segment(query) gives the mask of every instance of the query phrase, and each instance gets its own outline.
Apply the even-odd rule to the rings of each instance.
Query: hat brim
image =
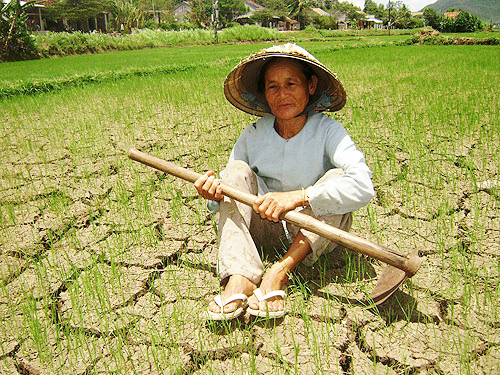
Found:
[[[253,55],[239,63],[228,75],[224,84],[224,93],[228,101],[237,108],[247,113],[258,116],[263,116],[271,114],[264,97],[263,93],[259,93],[258,86],[259,79],[262,68],[267,61],[274,58],[288,58],[301,61],[306,63],[311,67],[318,78],[318,86],[315,93],[310,99],[310,103],[316,102],[324,92],[329,98],[331,102],[327,105],[320,103],[312,108],[317,112],[328,111],[333,112],[341,109],[346,104],[346,94],[342,85],[335,75],[325,66],[319,62],[310,59],[299,54],[295,55],[288,53],[275,52],[265,53],[266,52]],[[251,102],[243,97],[249,94],[254,96],[256,100]]]

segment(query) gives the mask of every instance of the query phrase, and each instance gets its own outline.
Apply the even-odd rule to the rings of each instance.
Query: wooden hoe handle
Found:
[[[295,211],[288,211],[280,217],[291,223],[349,248],[355,251],[379,260],[385,263],[404,271],[407,277],[413,276],[418,270],[424,258],[419,257],[416,253],[405,255],[352,234],[322,222],[308,215]],[[128,156],[131,159],[140,162],[146,165],[193,183],[201,176],[200,174],[139,151],[135,149],[130,149]],[[252,206],[257,196],[240,190],[222,183],[223,194],[228,197],[248,205]]]

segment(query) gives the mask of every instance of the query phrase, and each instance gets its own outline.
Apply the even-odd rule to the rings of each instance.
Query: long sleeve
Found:
[[[257,176],[259,187],[259,195],[271,192],[291,191],[306,188],[312,210],[317,216],[340,214],[351,212],[367,204],[374,195],[371,179],[371,172],[365,162],[363,154],[358,150],[341,124],[327,116],[320,113],[311,112],[303,129],[292,139],[282,139],[274,129],[274,116],[262,117],[258,122],[247,127],[240,136],[231,152],[229,160],[241,160],[247,163]],[[326,172],[333,168],[342,168],[346,174],[334,181],[313,186]],[[217,202],[209,202],[210,211],[218,210]]]
[[[325,143],[325,152],[333,167],[344,169],[344,175],[337,179],[328,181],[329,182],[308,187],[306,190],[311,208],[316,215],[323,215],[342,214],[354,211],[368,204],[374,195],[373,184],[371,178],[371,172],[365,162],[364,155],[358,150],[348,134],[341,128],[340,134],[330,135]]]

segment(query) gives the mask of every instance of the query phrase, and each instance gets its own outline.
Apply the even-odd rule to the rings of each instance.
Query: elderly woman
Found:
[[[209,210],[220,210],[218,268],[221,280],[226,281],[224,290],[208,306],[208,318],[215,320],[225,320],[237,317],[246,310],[253,316],[279,318],[285,314],[285,291],[290,274],[301,261],[310,266],[323,254],[333,250],[336,244],[307,231],[279,221],[280,215],[290,210],[299,210],[340,229],[349,230],[352,218],[351,212],[367,204],[374,195],[370,171],[363,156],[339,122],[321,113],[323,111],[337,111],[345,105],[346,97],[343,87],[332,72],[304,49],[291,43],[265,49],[244,60],[230,72],[225,82],[224,91],[227,99],[239,109],[262,118],[244,130],[234,146],[222,175],[222,182],[259,196],[251,208],[223,196],[220,181],[211,170],[194,182],[198,193],[209,201]],[[265,273],[260,251],[279,248],[288,250]]]

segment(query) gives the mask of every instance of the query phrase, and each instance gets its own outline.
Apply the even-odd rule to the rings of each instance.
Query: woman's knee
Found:
[[[224,171],[224,175],[229,174],[235,173],[238,174],[248,174],[252,171],[248,164],[246,162],[239,160],[233,160],[229,162],[228,163]]]
[[[236,178],[247,178],[253,174],[253,172],[249,165],[243,161],[239,160],[234,160],[229,162],[224,170],[223,177],[223,181],[227,182]]]
[[[248,164],[243,161],[237,160],[233,160],[228,163],[223,173],[222,180],[225,184],[247,191],[253,194],[257,194],[258,184],[256,175],[253,171]]]

